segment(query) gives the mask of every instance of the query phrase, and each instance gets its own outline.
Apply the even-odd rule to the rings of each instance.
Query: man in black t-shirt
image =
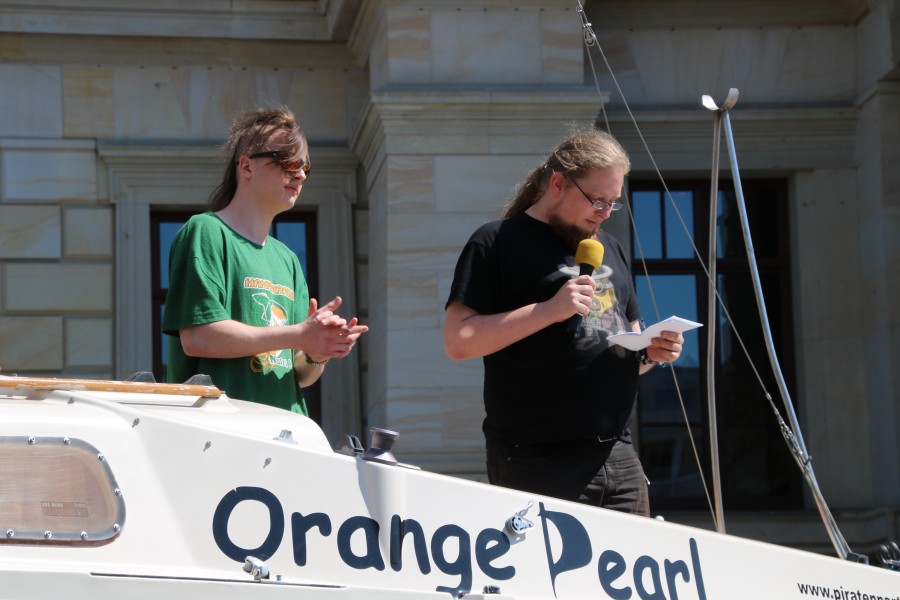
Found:
[[[620,206],[619,199],[630,162],[623,148],[608,133],[592,131],[573,135],[532,171],[508,206],[503,219],[483,225],[471,237],[459,257],[446,310],[444,341],[447,354],[453,360],[483,357],[486,447],[489,480],[494,484],[649,516],[646,478],[631,443],[628,426],[635,403],[639,376],[658,362],[672,362],[680,356],[683,337],[677,332],[665,332],[640,354],[608,343],[607,336],[624,331],[639,331],[640,314],[625,251],[617,240],[599,228]],[[580,274],[573,255],[581,239],[596,238],[604,247],[603,263],[592,276]],[[575,314],[584,315],[576,333],[567,331],[567,322]]]

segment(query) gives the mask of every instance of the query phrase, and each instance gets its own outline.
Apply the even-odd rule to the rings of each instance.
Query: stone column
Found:
[[[897,169],[900,158],[900,82],[886,82],[879,84],[861,104],[859,147],[860,155],[858,205],[847,209],[859,211],[858,251],[861,258],[857,302],[854,311],[859,329],[864,369],[863,396],[850,400],[866,417],[868,435],[862,435],[858,442],[869,446],[871,455],[872,496],[863,500],[876,504],[900,504],[900,449],[897,442],[900,431],[900,390],[897,379],[900,368],[900,240],[900,174]]]
[[[353,144],[363,161],[368,202],[369,268],[368,400],[364,409],[369,425],[390,428],[401,433],[396,449],[399,460],[441,472],[483,478],[482,360],[452,362],[444,354],[442,336],[444,308],[459,251],[476,227],[499,216],[503,204],[531,168],[567,133],[567,124],[590,125],[596,119],[602,99],[592,85],[585,85],[580,15],[555,3],[519,3],[517,9],[488,1],[475,8],[445,8],[434,2],[404,3],[403,7],[375,1],[363,9],[353,43],[367,47],[372,90],[371,99]]]

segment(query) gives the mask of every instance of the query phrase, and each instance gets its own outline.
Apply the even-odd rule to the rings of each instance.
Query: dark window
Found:
[[[797,508],[801,502],[799,471],[784,442],[768,401],[721,308],[717,309],[715,394],[723,501],[725,509]],[[709,466],[709,436],[705,367],[708,353],[705,327],[686,333],[685,351],[676,365],[678,391],[669,370],[657,367],[642,378],[636,423],[642,460],[651,483],[650,492],[653,509],[702,509],[708,505],[689,436],[693,435],[709,487],[713,484]],[[681,215],[680,219],[659,184],[631,180],[629,185],[636,226],[632,252],[636,287],[644,319],[648,325],[672,314],[703,323],[707,322],[707,278],[693,251],[691,237],[706,262],[708,253],[709,181],[676,182],[669,191]],[[787,183],[783,180],[751,180],[742,183],[756,258],[777,355],[792,397],[794,376],[787,200]],[[765,386],[786,418],[764,343],[733,187],[722,182],[719,194],[717,223],[717,281],[719,293]],[[678,398],[679,389],[684,402],[684,413]]]
[[[151,212],[152,291],[153,323],[153,371],[157,381],[166,381],[167,345],[162,329],[162,320],[169,283],[168,278],[169,253],[172,241],[180,228],[195,212],[161,212]],[[316,247],[316,215],[312,212],[289,211],[281,214],[275,219],[270,234],[284,243],[297,254],[309,288],[310,297],[318,297],[318,280]],[[321,423],[320,382],[303,390],[311,418]]]

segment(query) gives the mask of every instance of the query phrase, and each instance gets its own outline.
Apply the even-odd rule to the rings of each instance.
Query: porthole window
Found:
[[[107,461],[99,450],[83,440],[55,437],[0,436],[0,544],[57,544],[94,546],[109,543],[116,538],[124,525],[125,513],[123,498]]]

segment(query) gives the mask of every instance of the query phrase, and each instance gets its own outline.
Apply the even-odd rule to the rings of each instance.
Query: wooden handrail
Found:
[[[0,388],[45,390],[82,391],[100,391],[186,395],[214,398],[222,396],[222,391],[215,386],[144,382],[97,380],[81,379],[21,377],[14,377],[0,376]]]

